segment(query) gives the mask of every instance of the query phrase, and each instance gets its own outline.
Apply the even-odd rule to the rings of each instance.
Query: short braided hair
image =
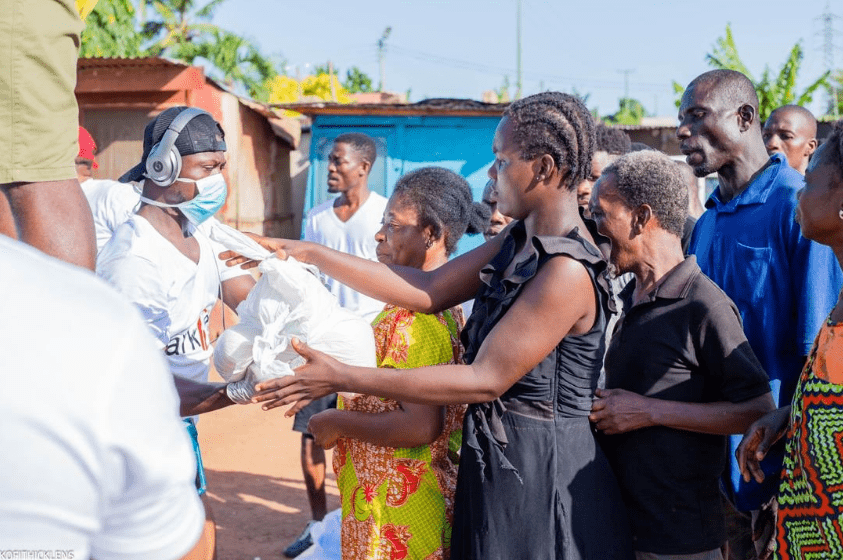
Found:
[[[602,172],[604,176],[611,174],[615,177],[615,187],[629,208],[634,209],[646,204],[652,208],[653,213],[661,228],[681,238],[688,211],[688,193],[687,184],[678,165],[666,155],[660,152],[647,150],[629,153],[617,159]]]
[[[559,170],[567,170],[566,186],[568,190],[575,190],[576,186],[590,175],[592,157],[594,149],[594,126],[593,117],[580,99],[575,96],[558,92],[544,92],[520,99],[510,104],[503,115],[513,122],[515,140],[521,150],[521,158],[531,159],[550,154]]]
[[[474,202],[470,185],[464,178],[450,170],[440,167],[424,167],[403,175],[396,183],[393,190],[392,199],[398,207],[411,207],[417,212],[420,227],[431,227],[434,240],[444,237],[447,255],[453,254],[459,240],[465,233],[474,234],[483,232],[488,224],[491,212],[487,205]]]
[[[377,155],[377,146],[374,140],[366,134],[352,132],[339,135],[334,139],[333,144],[346,144],[363,160],[368,161],[370,165],[374,165]]]

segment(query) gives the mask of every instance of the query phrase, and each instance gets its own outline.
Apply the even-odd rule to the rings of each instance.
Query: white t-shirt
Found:
[[[95,228],[97,251],[99,253],[112,236],[113,232],[135,212],[140,202],[140,195],[135,189],[133,184],[128,184],[110,180],[100,180],[90,179],[80,183],[92,211]]]
[[[83,182],[81,186],[91,208],[94,221],[97,247],[97,253],[100,253],[118,227],[128,220],[136,212],[140,205],[139,183],[122,183],[110,180],[98,180],[90,179]],[[250,273],[238,267],[227,267],[223,261],[218,261],[223,282],[230,278]],[[207,232],[207,228],[220,223],[215,217],[211,217],[200,226],[200,231]],[[211,241],[215,256],[227,249],[217,243]]]
[[[200,259],[197,265],[166,239],[143,217],[134,214],[118,228],[97,258],[97,274],[114,286],[138,307],[168,360],[173,374],[197,381],[207,381],[211,357],[213,353],[209,332],[210,313],[219,297],[221,283],[229,275],[247,273],[238,267],[231,268],[218,265],[217,255],[220,250],[201,230],[192,232],[200,247]]]
[[[2,359],[0,379],[0,550],[70,551],[61,558],[163,560],[179,558],[193,548],[202,530],[205,516],[194,485],[196,465],[190,441],[178,414],[178,399],[170,372],[136,310],[113,290],[90,273],[48,257],[20,243],[0,236],[0,291],[5,294],[0,332]]]
[[[387,199],[374,192],[370,192],[368,198],[346,222],[340,221],[333,209],[333,199],[327,201],[314,208],[307,214],[304,240],[315,242],[336,250],[371,260],[377,260],[375,235],[381,227]],[[384,303],[363,295],[332,278],[326,276],[325,283],[329,290],[336,296],[343,307],[359,314],[371,322],[384,307]]]

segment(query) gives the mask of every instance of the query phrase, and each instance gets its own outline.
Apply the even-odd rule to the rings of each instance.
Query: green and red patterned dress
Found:
[[[794,395],[778,499],[777,536],[776,558],[806,560],[843,559],[843,323],[835,324],[828,320],[818,335]]]
[[[340,438],[332,457],[341,496],[342,510],[341,540],[343,560],[448,559],[459,453],[465,405],[446,406],[443,431],[432,444],[413,448],[387,448],[348,438]],[[373,323],[376,345],[378,367],[405,369],[431,365],[459,363],[463,355],[459,335],[464,323],[460,307],[437,314],[421,314],[387,304]],[[398,409],[398,401],[365,395],[340,400],[338,408],[371,413],[381,413]]]

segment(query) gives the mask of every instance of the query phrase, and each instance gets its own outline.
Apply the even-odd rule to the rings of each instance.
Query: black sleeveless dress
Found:
[[[523,287],[551,257],[565,255],[582,263],[590,275],[600,302],[594,327],[587,334],[567,336],[537,366],[494,402],[469,405],[465,418],[457,487],[452,542],[452,560],[507,560],[609,560],[633,558],[628,523],[616,480],[587,420],[600,372],[605,348],[604,333],[610,312],[610,291],[602,273],[607,266],[601,252],[575,230],[563,237],[535,237],[525,241],[526,231],[522,222],[513,226],[499,254],[481,272],[482,285],[476,297],[472,314],[462,333],[466,363],[472,363],[484,339],[518,297]],[[510,277],[502,277],[521,243],[529,243],[533,254],[515,268]],[[511,351],[518,352],[518,340],[512,340]],[[595,293],[582,293],[582,297],[594,298]]]

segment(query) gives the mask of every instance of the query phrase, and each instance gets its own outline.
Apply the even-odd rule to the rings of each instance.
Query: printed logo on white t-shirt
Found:
[[[210,315],[211,307],[205,307],[196,322],[189,328],[171,337],[165,349],[166,356],[188,356],[199,353],[205,354],[211,348],[209,331]]]

